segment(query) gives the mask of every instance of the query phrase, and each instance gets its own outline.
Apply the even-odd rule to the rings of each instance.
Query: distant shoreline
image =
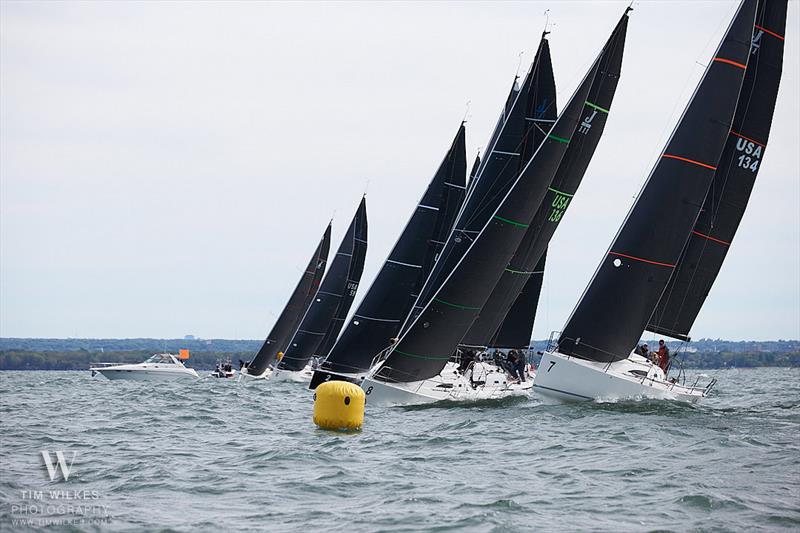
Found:
[[[142,361],[154,353],[165,351],[175,353],[180,349],[189,349],[191,354],[187,365],[199,370],[212,370],[218,361],[230,359],[236,368],[240,359],[244,361],[251,359],[264,341],[261,340],[198,339],[194,338],[174,339],[51,339],[0,338],[0,370],[88,370],[90,365],[100,362],[136,363]],[[687,345],[679,342],[669,342],[670,348],[683,362],[685,368],[702,369],[772,367],[800,367],[800,341],[794,340],[760,341],[729,341],[718,339],[701,339]],[[535,351],[543,350],[548,342],[542,340],[532,342]]]

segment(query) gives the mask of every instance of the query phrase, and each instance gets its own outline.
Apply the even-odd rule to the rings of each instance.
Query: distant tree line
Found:
[[[17,350],[0,351],[0,370],[88,370],[92,364],[101,362],[114,363],[139,363],[151,356],[154,352],[150,350],[116,351],[107,351],[103,352],[82,350],[72,351],[49,351],[45,352]],[[243,351],[239,352],[193,352],[185,365],[200,370],[212,370],[216,365],[217,361],[225,360],[229,357],[237,369],[239,359],[248,360],[253,357],[255,351]]]
[[[0,350],[0,370],[87,370],[94,363],[102,362],[115,363],[135,363],[142,362],[157,350],[144,350],[92,351],[81,349],[80,350],[60,351]],[[779,367],[800,367],[800,350],[793,351],[757,352],[698,352],[688,353],[679,352],[675,354],[683,363],[684,368],[707,369],[720,368]],[[193,351],[186,365],[199,370],[212,370],[218,361],[226,361],[229,357],[236,368],[239,360],[250,360],[255,353],[255,349],[243,351]],[[538,357],[534,358],[538,364]]]

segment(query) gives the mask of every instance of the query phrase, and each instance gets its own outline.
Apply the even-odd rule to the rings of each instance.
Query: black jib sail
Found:
[[[529,159],[522,159],[525,146],[527,124],[536,120],[535,114],[544,114],[548,106],[552,105],[555,96],[548,41],[543,36],[530,70],[518,91],[512,90],[507,100],[504,112],[493,134],[489,149],[485,153],[476,176],[471,182],[468,196],[454,226],[452,233],[447,240],[448,244],[441,253],[414,306],[411,319],[422,309],[462,257],[474,239],[491,217]],[[550,122],[544,130],[549,130]]]
[[[497,332],[489,342],[489,346],[500,348],[508,348],[527,349],[530,343],[544,276],[546,261],[546,250],[532,272],[526,273],[527,280],[521,292],[511,307]]]
[[[582,110],[597,69],[597,60],[533,157],[488,219],[484,227],[475,235],[471,245],[455,267],[421,312],[405,331],[373,378],[385,381],[406,382],[430,378],[439,374],[478,314],[520,243],[554,176],[578,124]],[[446,248],[452,244],[448,241]]]
[[[497,331],[532,272],[539,270],[536,266],[553,236],[581,182],[602,136],[620,76],[630,8],[627,9],[614,29],[603,49],[598,73],[585,104],[581,121],[541,206],[535,216],[519,248],[510,262],[479,316],[463,340],[463,344],[473,346],[486,346]]]
[[[261,375],[276,358],[277,354],[285,350],[300,320],[307,310],[319,287],[319,282],[325,269],[330,246],[331,230],[330,223],[324,233],[301,278],[262,346],[253,359],[247,366],[247,373],[253,375]]]
[[[355,373],[368,370],[376,354],[391,344],[391,340],[398,335],[401,324],[414,302],[421,285],[429,273],[435,257],[449,233],[464,196],[466,167],[465,138],[465,129],[462,123],[446,155],[384,264],[338,341],[312,380],[312,389],[329,375],[326,371],[340,373]]]
[[[340,331],[358,287],[363,269],[367,244],[367,223],[365,198],[363,198],[324,279],[317,294],[290,342],[278,367],[283,370],[301,371],[315,354],[322,354],[323,343],[332,336],[334,340]]]
[[[782,71],[787,5],[787,0],[760,0],[749,60],[732,128],[702,209],[670,280],[646,329],[653,332],[688,341],[690,330],[719,272],[746,208],[766,148],[775,107]]]
[[[727,138],[747,64],[754,25],[756,0],[745,0],[741,5],[672,135],[613,242],[565,327],[559,340],[559,352],[595,361],[609,362],[626,359],[639,340],[684,248],[713,178]]]

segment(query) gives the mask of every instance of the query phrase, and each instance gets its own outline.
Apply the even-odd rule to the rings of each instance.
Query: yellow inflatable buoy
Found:
[[[355,384],[343,381],[329,381],[319,385],[315,390],[314,403],[313,422],[322,429],[335,430],[353,430],[362,429],[366,397],[364,391]]]

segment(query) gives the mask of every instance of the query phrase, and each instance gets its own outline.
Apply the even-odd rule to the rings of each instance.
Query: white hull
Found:
[[[314,372],[310,364],[299,371],[276,370],[272,378],[275,381],[288,381],[304,383],[306,382],[310,382]]]
[[[183,379],[198,379],[199,377],[194,369],[189,369],[185,368],[181,370],[165,369],[135,369],[110,367],[112,368],[92,368],[91,370],[100,374],[110,380],[127,380],[150,381],[169,381]],[[123,365],[127,367],[133,365]]]
[[[696,404],[709,393],[715,381],[701,387],[687,386],[669,382],[660,368],[639,356],[632,355],[627,359],[610,363],[595,362],[567,356],[557,352],[545,352],[543,356],[533,383],[534,390],[542,395],[564,401],[616,400],[645,398],[682,401]]]
[[[247,372],[247,369],[243,369],[239,372],[239,376],[237,381],[243,381],[260,380],[265,381],[270,379],[273,375],[273,368],[267,368],[262,374],[258,375],[254,375]]]
[[[449,363],[438,377],[422,381],[403,383],[388,383],[374,379],[370,376],[366,377],[361,385],[367,396],[367,405],[407,405],[431,403],[444,400],[459,401],[471,401],[504,398],[510,396],[527,396],[532,388],[532,379],[521,383],[509,381],[505,372],[488,363],[477,363],[464,374],[457,372],[455,363]]]

